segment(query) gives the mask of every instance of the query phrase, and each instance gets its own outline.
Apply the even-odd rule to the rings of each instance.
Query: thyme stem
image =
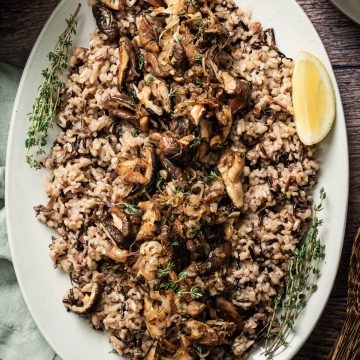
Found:
[[[32,111],[29,115],[30,124],[28,128],[27,138],[25,141],[25,146],[27,150],[26,159],[27,163],[33,168],[38,169],[42,167],[41,163],[37,158],[45,153],[44,147],[47,143],[47,137],[48,129],[53,126],[52,122],[55,116],[60,96],[60,92],[63,86],[62,78],[63,72],[67,67],[68,54],[68,50],[72,43],[71,39],[72,35],[76,33],[77,19],[81,5],[79,4],[74,14],[66,21],[67,27],[64,32],[60,35],[53,51],[48,54],[49,63],[47,68],[42,71],[43,81],[39,87],[37,96],[33,106]],[[35,146],[36,150],[32,150]]]

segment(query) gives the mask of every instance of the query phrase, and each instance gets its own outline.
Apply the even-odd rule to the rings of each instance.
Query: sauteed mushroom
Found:
[[[90,314],[94,309],[97,304],[98,300],[100,299],[101,293],[100,285],[96,281],[92,286],[89,292],[80,290],[82,289],[76,288],[77,292],[81,293],[83,297],[82,296],[81,304],[78,304],[79,301],[75,300],[74,295],[74,290],[71,288],[67,296],[63,301],[66,307],[73,312],[82,316],[86,316]],[[90,295],[87,294],[90,293]]]
[[[96,21],[98,28],[107,36],[110,41],[114,41],[118,39],[119,33],[119,29],[115,18],[111,10],[107,7],[99,4],[94,4],[92,8],[93,15]]]
[[[227,192],[235,207],[241,209],[243,206],[243,198],[242,177],[244,166],[244,162],[242,158],[237,153],[233,151],[228,150],[223,152],[218,162],[217,167],[221,175],[225,185]]]
[[[143,17],[140,22],[138,32],[139,30],[139,38],[140,46],[144,48],[146,50],[150,52],[157,53],[160,51],[159,46],[156,40],[156,34],[152,26],[148,20],[144,17]]]

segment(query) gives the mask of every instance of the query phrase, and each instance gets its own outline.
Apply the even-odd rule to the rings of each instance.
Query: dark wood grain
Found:
[[[327,0],[297,0],[313,23],[325,45],[333,65],[341,93],[345,111],[350,153],[350,191],[348,215],[344,247],[339,270],[331,296],[322,317],[308,340],[296,356],[295,360],[321,360],[326,359],[338,335],[345,317],[347,290],[347,277],[352,241],[359,223],[360,215],[360,92],[360,26],[356,24],[347,18]],[[0,0],[0,60],[20,67],[24,66],[30,51],[44,23],[58,2],[58,0],[34,0],[30,1],[20,0]]]

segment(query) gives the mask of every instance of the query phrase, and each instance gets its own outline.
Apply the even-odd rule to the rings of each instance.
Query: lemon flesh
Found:
[[[293,100],[295,124],[299,138],[306,145],[312,145],[318,143],[324,139],[329,132],[335,119],[336,111],[336,103],[334,91],[330,77],[324,65],[318,57],[302,50],[295,59],[294,73],[292,78],[293,88]]]

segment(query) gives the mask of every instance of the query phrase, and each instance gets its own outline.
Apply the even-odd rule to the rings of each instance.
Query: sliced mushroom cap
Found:
[[[235,96],[230,100],[228,104],[231,109],[231,111],[235,114],[242,110],[246,108],[246,107],[249,103],[251,99],[251,87],[249,83],[247,81],[243,80],[238,80],[237,88]]]
[[[206,113],[206,109],[204,105],[200,104],[196,104],[190,107],[189,115],[190,119],[195,126],[199,125],[199,123],[201,119],[205,114]]]
[[[182,179],[184,176],[184,174],[180,167],[179,167],[175,165],[167,158],[162,154],[160,154],[160,161],[162,165],[167,171],[170,178],[171,179]]]
[[[191,133],[192,127],[188,118],[184,117],[180,117],[172,120],[171,121],[169,125],[169,131],[181,137],[187,136]]]
[[[125,238],[121,232],[111,221],[107,220],[108,221],[104,221],[100,224],[103,230],[109,239],[110,239],[114,246],[123,246],[125,241]]]
[[[132,232],[132,225],[128,217],[125,213],[124,211],[117,207],[113,207],[109,209],[109,212],[112,216],[114,226],[119,230],[124,238],[127,238],[131,236]]]
[[[169,322],[168,316],[165,311],[163,307],[154,303],[148,297],[144,297],[144,311],[146,326],[148,330],[150,335],[153,339],[157,339],[162,337],[167,326]]]
[[[159,45],[158,44],[156,40],[156,35],[155,31],[149,21],[144,17],[143,17],[140,22],[138,31],[139,35],[139,42],[141,47],[150,52],[157,53],[160,51]]]
[[[121,37],[119,44],[119,59],[118,78],[117,76],[118,83],[118,87],[121,89],[125,80],[131,81],[138,75],[136,71],[136,56],[134,47],[130,40],[126,37]]]
[[[232,113],[230,107],[226,105],[222,105],[221,109],[216,109],[215,114],[217,120],[220,125],[221,134],[216,135],[215,137],[211,139],[211,147],[214,148],[216,143],[216,146],[224,144],[228,137],[230,133],[233,122]]]
[[[141,152],[141,154],[143,158],[145,170],[144,175],[147,180],[147,185],[148,187],[153,185],[156,180],[157,174],[157,172],[159,168],[159,163],[158,158],[156,154],[156,152],[153,146],[145,146]]]
[[[138,126],[139,126],[139,120],[140,122],[139,116],[128,110],[121,108],[120,109],[116,109],[112,110],[111,111],[110,113],[112,117],[118,118],[122,120],[130,122],[135,125]]]
[[[160,7],[165,5],[163,0],[146,0],[144,1],[155,7],[156,8]]]
[[[171,160],[171,159],[175,159],[181,155],[182,148],[180,143],[178,139],[170,133],[164,133],[160,140],[158,147],[159,151],[166,157]]]
[[[163,109],[159,106],[155,104],[151,99],[150,101],[150,97],[152,93],[150,86],[146,85],[142,87],[141,91],[134,85],[133,84],[132,89],[142,105],[144,106],[149,113],[159,116],[163,116]],[[144,77],[145,81],[149,82],[149,78],[152,74],[148,74]]]
[[[156,172],[158,167],[158,163],[156,154],[154,148],[151,146],[145,146],[141,151],[141,157],[133,160],[127,160],[120,163],[115,170],[116,174],[121,177],[123,181],[127,183],[144,185],[151,186],[156,179]]]
[[[122,93],[111,96],[110,98],[107,102],[107,103],[109,106],[110,107],[114,107],[119,106],[124,107],[133,111],[137,110],[136,109],[136,105],[137,105],[134,100],[127,95],[123,93]]]
[[[136,252],[130,252],[126,250],[120,249],[119,247],[115,246],[111,248],[111,250],[105,255],[109,258],[119,263],[124,263],[128,261],[129,257],[135,256],[138,255]]]
[[[154,79],[151,84],[151,90],[153,95],[157,101],[161,103],[164,109],[168,114],[171,110],[171,101],[169,95],[169,91],[165,81],[158,79]]]
[[[124,9],[125,1],[126,0],[100,0],[103,4],[110,8],[114,10],[120,10]]]
[[[188,274],[189,277],[195,277],[200,274],[204,274],[215,271],[219,270],[226,262],[229,258],[231,254],[232,249],[230,243],[223,243],[216,248],[210,252],[208,259],[205,261],[198,262],[194,262],[185,270]]]
[[[212,346],[220,344],[228,337],[229,337],[234,333],[235,329],[235,324],[231,323],[223,322],[219,321],[211,320],[206,323],[192,319],[185,322],[186,329],[190,334],[189,339],[197,342],[202,345],[208,346]]]
[[[118,39],[119,34],[119,30],[118,25],[116,19],[111,10],[107,7],[99,4],[92,5],[92,12],[99,30],[107,36],[110,41],[114,41]]]
[[[237,94],[240,90],[241,86],[241,80],[234,77],[229,73],[225,71],[219,71],[218,73],[222,81],[225,92],[231,95]]]
[[[183,45],[179,42],[175,42],[173,46],[173,67],[176,69],[180,70],[184,70],[188,67],[189,63],[189,59],[187,57],[186,52]]]
[[[100,286],[96,281],[92,286],[90,295],[85,294],[82,300],[83,304],[81,306],[77,305],[71,305],[68,300],[65,304],[68,309],[77,314],[84,316],[88,315],[92,312],[101,296],[101,291]]]
[[[139,159],[134,159],[136,160],[128,160],[123,162],[119,164],[115,170],[116,174],[121,177],[124,182],[132,184],[139,184],[143,185],[148,183],[148,179],[140,172],[136,169],[140,168],[144,168],[145,164]]]
[[[224,313],[233,321],[239,326],[242,322],[242,319],[240,315],[233,304],[229,301],[227,300],[223,297],[217,297],[216,299],[216,303],[217,307],[220,311],[220,313]]]
[[[157,349],[157,344],[155,343],[150,349],[147,353],[144,359],[145,360],[158,360],[160,359],[160,355],[159,357]]]
[[[206,305],[198,301],[193,300],[189,302],[179,296],[175,295],[175,305],[177,309],[177,312],[182,315],[188,315],[192,317],[196,317],[203,313],[206,308]]]
[[[138,207],[144,211],[142,218],[142,223],[139,231],[136,236],[136,241],[143,241],[151,239],[157,231],[159,227],[159,223],[161,219],[161,214],[159,209],[157,205],[154,201],[146,201],[138,204]]]
[[[217,166],[225,185],[228,195],[236,208],[241,209],[243,206],[243,196],[242,178],[244,166],[244,162],[240,155],[233,151],[227,150],[222,153]]]
[[[180,338],[180,342],[181,342],[180,346],[174,355],[169,357],[162,357],[162,360],[194,360],[194,358],[189,350],[189,341],[184,337],[186,336],[181,336]]]
[[[147,63],[149,63],[152,69],[152,74],[153,72],[154,76],[161,78],[165,78],[169,76],[170,76],[170,70],[166,69],[165,69],[159,64],[158,59],[153,53],[147,53],[145,58],[146,58]]]

